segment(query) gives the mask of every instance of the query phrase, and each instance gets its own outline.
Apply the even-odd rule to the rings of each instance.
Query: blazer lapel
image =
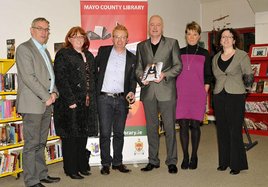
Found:
[[[145,43],[145,48],[146,48],[148,52],[148,56],[149,54],[152,59],[154,57],[151,44],[151,40],[149,38]]]
[[[43,57],[38,49],[33,42],[31,38],[30,41],[30,42],[34,51],[38,56],[38,57],[42,63],[45,68],[47,68],[46,62],[45,61]],[[50,60],[50,55],[48,55],[48,56]]]

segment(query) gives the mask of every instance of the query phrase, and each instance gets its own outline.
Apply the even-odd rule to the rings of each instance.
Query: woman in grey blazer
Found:
[[[212,69],[216,80],[214,91],[214,106],[216,121],[218,143],[219,159],[219,164],[218,171],[223,171],[230,167],[230,174],[234,175],[239,174],[241,170],[248,169],[248,165],[242,135],[242,126],[244,118],[246,91],[246,87],[251,85],[253,81],[253,75],[249,58],[246,52],[238,49],[239,43],[239,36],[235,30],[227,28],[220,31],[218,37],[218,43],[222,50],[216,54],[213,59]]]

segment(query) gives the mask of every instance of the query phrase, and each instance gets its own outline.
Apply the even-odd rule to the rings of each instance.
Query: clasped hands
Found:
[[[50,98],[46,101],[46,106],[49,106],[55,102],[57,98],[57,94],[54,92],[50,94]]]

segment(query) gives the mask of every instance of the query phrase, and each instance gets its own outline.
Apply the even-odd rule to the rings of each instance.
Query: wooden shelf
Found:
[[[9,71],[12,66],[14,65],[15,61],[14,59],[0,59],[0,74],[4,74]]]

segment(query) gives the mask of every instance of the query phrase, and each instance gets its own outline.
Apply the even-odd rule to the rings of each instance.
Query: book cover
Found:
[[[148,64],[145,69],[144,72],[143,76],[142,81],[152,81],[159,80],[160,76],[162,70],[163,62],[158,62],[156,63]]]
[[[268,91],[268,80],[265,80],[264,82],[263,89],[263,93],[266,93],[267,95]]]
[[[257,86],[257,82],[253,82],[252,87],[251,85],[250,93],[255,93],[256,91]]]
[[[7,48],[7,59],[14,59],[15,53],[15,39],[8,39],[6,40]]]
[[[251,64],[251,65],[253,72],[254,76],[259,76],[260,68],[260,64]]]
[[[258,83],[257,81],[256,92],[257,93],[263,93],[264,83],[264,81],[259,81]]]

